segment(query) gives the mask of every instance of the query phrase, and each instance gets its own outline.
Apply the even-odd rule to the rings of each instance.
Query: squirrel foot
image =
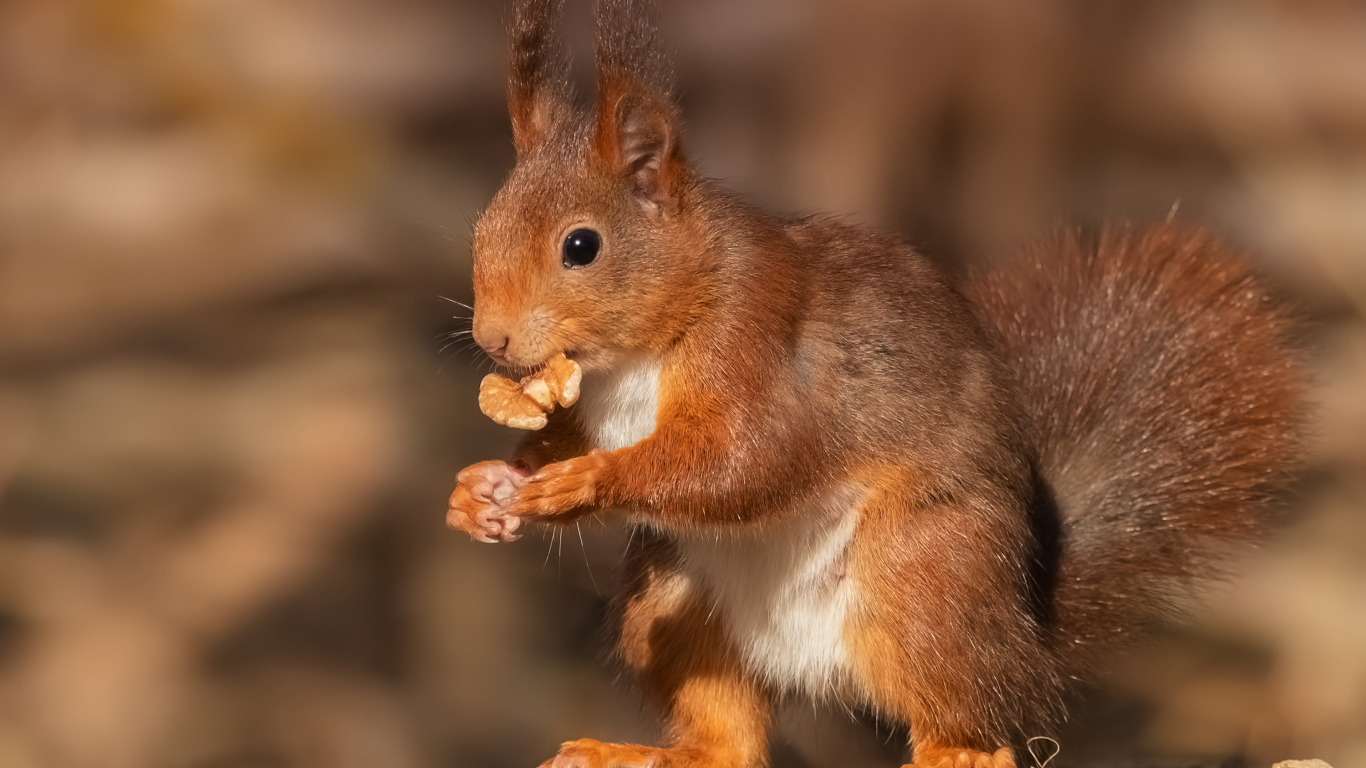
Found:
[[[1012,749],[1002,748],[992,753],[960,748],[930,747],[917,747],[914,751],[914,762],[902,768],[1016,768]]]
[[[457,474],[457,486],[448,501],[447,525],[466,532],[475,540],[487,543],[515,541],[521,535],[516,533],[521,524],[521,519],[510,513],[508,508],[514,495],[527,481],[525,474],[513,466],[501,461],[487,461],[471,465]]]
[[[541,765],[540,768],[663,768],[667,766],[680,768],[703,764],[697,762],[660,759],[677,754],[672,750],[628,744],[606,743],[590,739],[580,739],[563,743],[558,754]]]

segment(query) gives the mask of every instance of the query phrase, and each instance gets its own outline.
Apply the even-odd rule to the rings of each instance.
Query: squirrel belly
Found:
[[[721,532],[709,531],[675,533],[669,536],[679,555],[679,574],[692,589],[712,601],[715,621],[723,626],[750,668],[777,690],[799,690],[814,697],[847,693],[848,653],[844,638],[846,619],[856,588],[849,580],[848,555],[864,490],[852,485],[828,492],[758,529]],[[609,451],[635,444],[654,430],[660,363],[645,357],[633,357],[610,370],[588,375],[573,416],[596,449]]]
[[[724,627],[748,668],[775,691],[798,692],[816,698],[854,698],[850,683],[851,665],[845,627],[861,590],[849,568],[849,557],[864,489],[848,485],[823,494],[803,508],[757,530],[673,535],[683,571],[714,603],[717,622]]]

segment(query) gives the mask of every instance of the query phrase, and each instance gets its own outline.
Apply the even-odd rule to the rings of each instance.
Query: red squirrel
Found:
[[[484,461],[460,472],[447,523],[483,541],[514,541],[525,522],[561,525],[589,517],[623,516],[638,526],[619,609],[618,654],[662,712],[665,729],[659,747],[571,740],[545,765],[557,768],[717,768],[765,765],[774,706],[793,695],[845,701],[907,726],[919,768],[1009,768],[1024,737],[1048,733],[1061,720],[1068,688],[1117,645],[1169,612],[1172,588],[1217,569],[1223,546],[1257,533],[1299,454],[1304,377],[1292,343],[1293,323],[1240,256],[1206,237],[1171,226],[1106,229],[1094,239],[1058,233],[1013,264],[955,284],[902,239],[822,217],[790,218],[763,213],[697,173],[682,149],[680,119],[651,7],[641,0],[598,0],[596,101],[589,109],[575,106],[556,28],[561,0],[518,0],[511,24],[510,110],[517,161],[507,181],[475,224],[473,338],[501,367],[525,374],[562,352],[583,368],[581,399],[524,439],[510,462]]]

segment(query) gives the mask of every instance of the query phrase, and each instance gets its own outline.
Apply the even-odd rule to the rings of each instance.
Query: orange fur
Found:
[[[1003,748],[991,753],[960,749],[917,745],[914,756],[913,768],[1015,768],[1016,764],[1011,750]]]

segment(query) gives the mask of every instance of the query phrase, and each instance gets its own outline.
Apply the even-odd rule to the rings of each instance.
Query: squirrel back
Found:
[[[1071,233],[1059,233],[1034,245],[1024,258],[971,279],[965,289],[1016,376],[1018,393],[1037,446],[1043,484],[1056,510],[1061,545],[1053,578],[1057,640],[1071,647],[1101,651],[1172,611],[1171,596],[1192,579],[1217,575],[1228,542],[1252,539],[1268,525],[1276,495],[1299,464],[1305,380],[1293,339],[1294,318],[1262,285],[1245,259],[1208,237],[1168,224],[1145,230],[1108,227],[1090,244]]]

